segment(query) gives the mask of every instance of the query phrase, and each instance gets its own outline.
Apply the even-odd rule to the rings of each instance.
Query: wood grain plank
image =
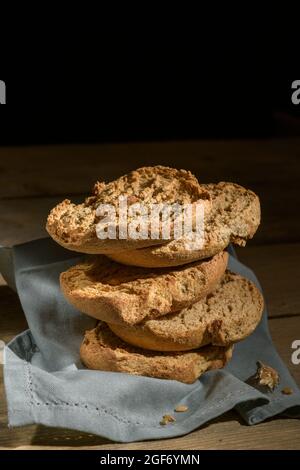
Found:
[[[291,360],[291,356],[294,351],[291,346],[294,340],[300,340],[300,316],[294,316],[296,317],[275,318],[270,320],[269,323],[270,330],[273,341],[282,359],[288,368],[290,372],[298,386],[300,386],[300,365],[294,365]]]
[[[0,148],[1,169],[0,180],[0,197],[44,196],[80,193],[88,192],[97,178],[111,179],[139,166],[161,164],[172,166],[185,166],[197,174],[201,181],[216,181],[220,178],[254,184],[263,187],[271,181],[276,184],[297,183],[299,176],[300,139],[235,140],[217,141],[211,140],[193,141],[154,142],[98,145],[73,145]]]
[[[24,313],[17,294],[10,289],[7,285],[2,285],[4,286],[0,286],[0,339],[8,343],[14,336],[28,328]]]
[[[80,433],[66,429],[50,428],[35,425],[18,428],[7,428],[6,406],[3,387],[2,372],[0,367],[0,447],[5,448],[40,448],[44,446],[51,448],[77,448],[84,449],[88,448],[101,449],[162,449],[166,450],[179,449],[284,449],[300,449],[300,420],[278,418],[252,427],[246,426],[234,412],[228,413],[186,436],[174,439],[127,444],[115,444],[96,436],[84,433]],[[291,343],[296,337],[300,337],[300,317],[295,316],[288,318],[270,320],[270,327],[274,341],[279,352],[298,384],[300,385],[300,366],[293,365],[290,360],[291,350]],[[5,336],[8,341],[13,329],[6,324],[9,334]],[[21,324],[17,325],[14,334],[20,332]],[[20,308],[16,305],[15,316],[19,315],[16,311]],[[17,319],[13,317],[11,321],[15,323]]]
[[[300,314],[300,268],[300,244],[284,244],[274,245],[254,246],[250,243],[247,247],[237,249],[237,254],[240,260],[253,270],[261,283],[264,293],[268,308],[269,317],[273,317],[287,315],[295,315]]]
[[[255,238],[254,243],[272,243],[284,241],[300,241],[300,219],[295,217],[300,203],[300,194],[298,187],[300,176],[300,139],[278,139],[280,140],[238,141],[201,141],[91,145],[7,148],[0,148],[0,198],[61,196],[61,198],[75,194],[87,194],[96,179],[110,180],[134,168],[144,165],[162,164],[187,168],[194,172],[202,182],[231,181],[237,182],[253,189],[261,198],[263,223]],[[8,205],[2,224],[8,216],[7,211],[12,211]]]
[[[65,437],[64,443],[58,446],[57,442],[53,441],[46,446],[36,444],[21,446],[18,447],[19,450],[52,450],[56,448],[68,450],[161,450],[254,450],[275,449],[290,450],[300,450],[300,441],[299,437],[300,429],[300,421],[292,419],[277,419],[254,426],[250,427],[245,425],[237,420],[234,413],[227,413],[222,419],[212,422],[203,428],[188,435],[179,438],[169,439],[162,441],[147,441],[128,444],[116,444],[108,443],[101,445],[80,445],[85,436],[81,436],[75,444],[68,442],[67,437]]]
[[[45,227],[48,213],[57,203],[61,201],[61,197],[57,197],[55,198],[44,198],[0,200],[0,244],[4,246],[10,246],[43,237],[48,236]]]

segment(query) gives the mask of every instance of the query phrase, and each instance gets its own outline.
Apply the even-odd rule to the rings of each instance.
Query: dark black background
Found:
[[[72,69],[67,66],[30,69],[16,68],[12,71],[2,69],[0,78],[6,82],[7,92],[7,105],[0,107],[0,145],[18,145],[104,142],[212,138],[216,139],[277,137],[300,134],[300,107],[291,103],[291,84],[298,76],[283,79],[272,73],[263,74],[260,69],[251,67],[251,75],[245,71],[233,71],[224,62],[218,70],[213,69],[208,73],[209,67],[201,64],[201,60],[192,60],[184,55],[179,57],[170,55],[157,59],[156,54],[130,57],[125,54],[108,61],[100,57],[97,67],[81,66]]]

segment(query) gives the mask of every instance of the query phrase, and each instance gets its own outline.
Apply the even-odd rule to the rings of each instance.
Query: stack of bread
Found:
[[[202,184],[188,171],[157,166],[140,168],[110,183],[96,183],[93,194],[82,204],[77,205],[66,199],[54,208],[48,216],[47,229],[52,238],[67,249],[88,254],[87,260],[62,273],[60,279],[62,291],[69,302],[82,312],[100,320],[95,328],[86,332],[80,351],[81,361],[90,369],[120,372],[192,383],[205,371],[224,367],[231,357],[234,343],[240,341],[252,333],[260,321],[263,309],[263,298],[254,284],[241,276],[227,270],[228,253],[225,248],[231,243],[242,246],[254,235],[260,222],[260,206],[258,197],[251,191],[233,183]],[[101,218],[96,210],[101,203],[115,206],[117,219],[121,220],[118,202],[120,196],[127,196],[128,205],[142,203],[149,207],[157,203],[202,204],[204,208],[204,229],[201,246],[190,248],[184,235],[179,238],[163,239],[161,235],[155,238],[121,238],[117,229],[115,238],[98,238],[96,228]]]

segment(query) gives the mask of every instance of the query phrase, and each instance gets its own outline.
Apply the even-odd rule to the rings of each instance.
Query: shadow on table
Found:
[[[66,429],[54,428],[50,428],[38,425],[31,440],[31,445],[36,446],[66,446],[70,447],[93,446],[97,446],[113,444],[116,443],[95,435]],[[214,423],[236,421],[242,425],[246,425],[244,421],[240,418],[238,414],[233,411],[230,411],[197,429],[204,429]]]

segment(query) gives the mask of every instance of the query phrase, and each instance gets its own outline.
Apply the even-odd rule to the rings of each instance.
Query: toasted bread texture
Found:
[[[231,243],[241,246],[245,246],[247,240],[253,237],[260,223],[260,204],[258,196],[255,193],[236,184],[230,183],[222,182],[217,184],[211,184],[201,185],[211,194],[211,211],[205,216],[204,225],[204,233],[202,246],[196,249],[192,247],[186,236],[171,241],[165,244],[158,246],[154,246],[136,250],[129,250],[121,252],[115,252],[109,255],[112,259],[124,264],[146,267],[159,267],[176,266],[212,256],[226,248]]]
[[[119,196],[127,196],[127,207],[137,203],[142,203],[148,211],[155,204],[165,203],[194,204],[204,203],[205,212],[209,212],[211,206],[209,193],[206,188],[200,186],[195,176],[188,171],[161,166],[140,168],[109,183],[99,182],[95,184],[92,196],[87,198],[84,203],[77,205],[66,199],[52,209],[48,217],[46,228],[51,237],[58,243],[64,247],[74,251],[93,254],[109,253],[115,251],[145,247],[165,243],[165,239],[161,229],[158,230],[157,239],[151,238],[151,230],[149,226],[148,238],[136,238],[128,232],[124,239],[119,235],[124,223],[119,211]],[[105,219],[95,213],[100,204],[109,204],[114,208],[116,217],[114,221],[110,223],[111,233],[115,234],[115,238],[97,238],[96,225]],[[133,215],[125,220],[127,225],[131,222]],[[171,229],[170,237],[175,237]]]
[[[226,347],[210,346],[191,352],[165,353],[157,353],[133,347],[127,344],[120,339],[110,330],[106,324],[101,323],[94,329],[86,332],[85,337],[80,350],[80,356],[83,363],[87,368],[97,370],[105,371],[120,372],[157,378],[175,380],[186,383],[193,383],[206,371],[212,369],[216,369],[224,367],[231,357],[232,353],[232,346]]]
[[[111,323],[128,324],[132,325],[140,322],[146,317],[150,315],[155,318],[177,311],[198,301],[214,290],[226,270],[228,256],[227,252],[221,252],[210,259],[195,262],[188,265],[174,268],[148,269],[122,265],[111,260],[104,256],[98,256],[87,262],[77,265],[62,273],[60,277],[61,288],[65,296],[78,310],[98,319]]]
[[[252,333],[261,319],[264,303],[261,293],[251,281],[239,275],[227,271],[216,290],[198,302],[178,312],[155,319],[147,318],[140,324],[132,326],[109,325],[113,332],[123,340],[137,347],[159,351],[182,351],[200,348],[208,344],[220,346],[227,346],[242,340]]]

